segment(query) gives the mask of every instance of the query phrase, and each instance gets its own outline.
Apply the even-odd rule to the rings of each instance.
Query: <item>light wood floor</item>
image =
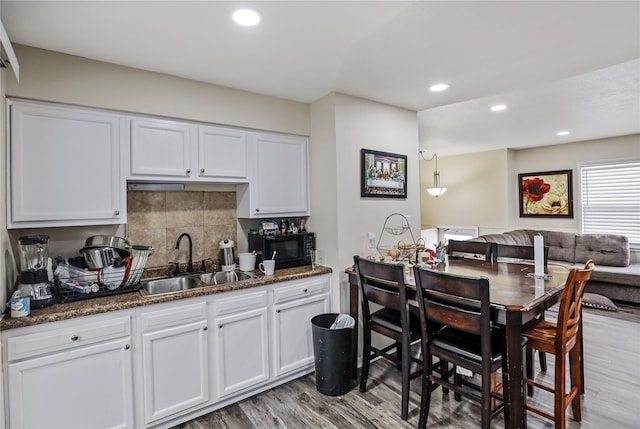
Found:
[[[299,429],[416,428],[418,423],[420,394],[420,378],[412,381],[408,421],[404,422],[399,418],[400,400],[400,373],[385,360],[372,363],[367,393],[360,393],[356,385],[348,394],[338,397],[325,396],[317,392],[312,374],[178,426],[176,429],[199,429],[204,428],[227,429]],[[582,399],[582,423],[574,422],[569,408],[568,429],[609,429],[640,428],[640,307],[620,306],[620,311],[614,312],[585,308],[584,312],[586,392]],[[455,401],[452,394],[443,397],[440,389],[433,392],[428,428],[479,428],[479,406],[474,402],[464,399],[460,402]],[[528,413],[528,428],[552,428],[554,424]],[[551,383],[553,379],[553,356],[548,356],[548,373],[538,375],[539,379]],[[538,389],[532,401],[551,405],[551,397]],[[493,418],[492,428],[504,428],[503,414]]]

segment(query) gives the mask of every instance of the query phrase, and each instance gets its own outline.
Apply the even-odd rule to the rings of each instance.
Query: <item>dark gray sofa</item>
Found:
[[[575,267],[584,267],[585,262],[590,259],[594,261],[595,267],[590,280],[587,285],[587,292],[597,293],[608,297],[614,300],[630,302],[640,305],[640,263],[631,263],[629,243],[625,236],[605,234],[581,234],[553,231],[520,229],[499,234],[487,234],[471,240],[503,244],[532,246],[534,234],[543,234],[545,246],[549,246],[549,264],[562,265],[570,268]]]

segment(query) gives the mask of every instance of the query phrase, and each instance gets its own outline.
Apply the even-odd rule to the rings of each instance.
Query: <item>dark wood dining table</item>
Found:
[[[473,277],[489,277],[492,315],[492,322],[504,327],[505,337],[503,355],[504,365],[507,369],[507,379],[503,386],[503,394],[505,398],[505,428],[525,429],[527,424],[525,386],[521,340],[523,326],[560,300],[565,282],[570,270],[561,266],[549,265],[546,269],[547,279],[537,278],[530,275],[534,270],[534,266],[530,264],[503,262],[491,262],[467,258],[447,258],[442,265],[425,265],[426,268],[448,273]],[[350,315],[358,320],[360,303],[357,276],[353,267],[345,270],[349,277],[350,301]],[[415,284],[412,270],[407,270],[405,279],[409,290],[410,299],[415,298]],[[358,329],[354,333],[353,358],[353,377],[357,372]]]

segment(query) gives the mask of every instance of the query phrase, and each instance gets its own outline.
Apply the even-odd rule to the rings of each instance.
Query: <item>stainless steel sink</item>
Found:
[[[208,287],[258,278],[255,274],[237,271],[231,272],[222,272],[185,275],[167,278],[147,280],[141,282],[140,292],[142,296],[153,296],[173,293],[190,290],[195,288]]]
[[[188,290],[199,287],[205,286],[206,284],[196,276],[181,276],[179,277],[175,277],[158,279],[143,281],[141,283],[140,293],[144,296],[164,294]]]
[[[209,273],[203,274],[198,276],[202,281],[208,285],[219,285],[237,282],[247,280],[254,279],[259,277],[252,273],[243,272],[235,270],[237,271]]]

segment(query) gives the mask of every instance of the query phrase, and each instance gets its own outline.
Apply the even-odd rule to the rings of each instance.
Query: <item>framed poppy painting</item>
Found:
[[[535,173],[524,173],[518,175],[519,187],[519,195],[520,217],[550,217],[573,218],[572,170],[562,170],[560,171],[555,171]]]

